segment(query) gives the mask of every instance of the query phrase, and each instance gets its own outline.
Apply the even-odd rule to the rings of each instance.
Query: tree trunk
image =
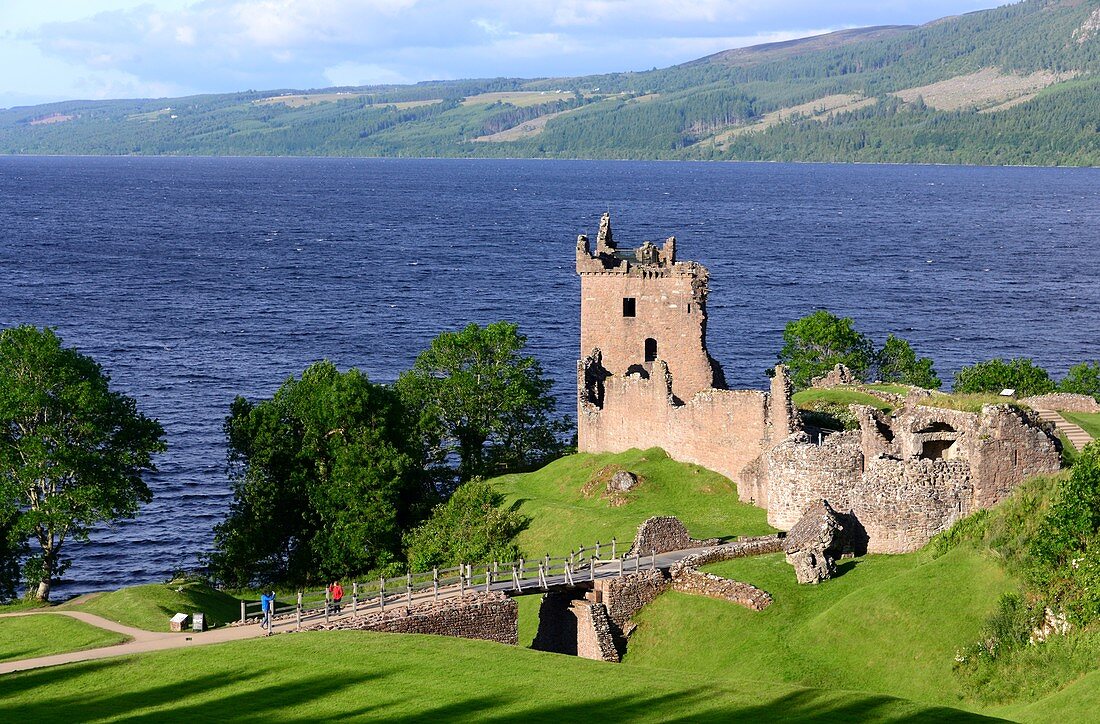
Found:
[[[35,597],[38,601],[44,602],[48,602],[50,594],[52,580],[55,574],[55,569],[57,558],[56,548],[51,546],[47,547],[44,546],[42,561],[42,577],[39,582]]]
[[[35,597],[39,601],[44,602],[48,602],[51,588],[50,577],[48,574],[43,581],[39,582]]]

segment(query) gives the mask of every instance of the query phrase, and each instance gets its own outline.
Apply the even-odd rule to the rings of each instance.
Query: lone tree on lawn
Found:
[[[855,329],[852,318],[839,318],[826,310],[819,310],[809,315],[787,323],[783,333],[784,345],[779,354],[779,360],[789,368],[792,381],[798,389],[809,387],[812,379],[826,373],[838,364],[845,364],[858,378],[863,379],[872,363],[874,355],[873,345],[866,337]]]
[[[36,584],[35,599],[48,601],[52,582],[68,568],[69,561],[62,557],[63,546],[69,539],[86,540],[93,525],[135,515],[140,504],[153,498],[141,474],[154,469],[152,454],[166,450],[162,425],[138,412],[134,399],[109,389],[109,377],[93,359],[62,345],[54,330],[23,326],[0,331],[0,504],[8,506],[14,538],[36,544],[24,567],[29,591]]]

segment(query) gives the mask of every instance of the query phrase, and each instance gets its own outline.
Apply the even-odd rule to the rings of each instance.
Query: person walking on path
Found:
[[[275,593],[272,591],[261,595],[261,606],[263,619],[261,623],[261,628],[266,629],[270,635],[275,599]]]
[[[334,613],[340,613],[341,609],[341,603],[343,595],[343,590],[339,582],[340,581],[334,581],[329,588],[329,592],[332,603],[332,609]]]

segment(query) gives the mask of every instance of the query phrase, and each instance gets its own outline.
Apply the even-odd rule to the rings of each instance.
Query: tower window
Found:
[[[657,341],[652,338],[647,338],[645,341],[645,362],[654,362],[657,358]]]
[[[623,317],[636,317],[636,298],[623,298]]]

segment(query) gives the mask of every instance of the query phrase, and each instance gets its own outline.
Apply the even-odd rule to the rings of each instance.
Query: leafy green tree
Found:
[[[850,318],[839,318],[826,310],[819,310],[809,315],[787,323],[783,335],[784,345],[779,354],[779,360],[789,368],[793,384],[799,388],[807,388],[814,377],[825,374],[838,364],[845,364],[857,377],[864,378],[871,365],[874,353],[872,343],[853,327],[854,321]]]
[[[1029,358],[1018,358],[1007,360],[996,358],[991,360],[964,367],[956,374],[953,388],[955,392],[969,393],[992,392],[999,392],[1004,389],[1014,389],[1019,396],[1039,395],[1053,391],[1055,386],[1046,370],[1038,366]]]
[[[288,379],[270,399],[254,403],[240,397],[233,402],[225,425],[234,498],[227,519],[215,528],[214,549],[208,560],[217,578],[230,585],[282,583],[298,584],[344,577],[392,565],[401,558],[401,532],[419,520],[426,507],[427,492],[411,423],[394,389],[372,383],[355,368],[341,374],[331,362],[321,362],[308,367],[299,379]]]
[[[400,376],[396,385],[409,408],[420,411],[419,429],[429,465],[443,466],[451,456],[458,457],[457,478],[462,481],[495,472],[527,468],[559,453],[563,446],[558,436],[570,427],[568,420],[554,420],[555,400],[550,393],[551,381],[544,377],[540,364],[532,357],[521,354],[527,340],[513,323],[495,322],[483,328],[473,323],[458,332],[443,332],[417,358],[412,369]]]
[[[8,515],[13,541],[29,539],[36,545],[24,569],[35,599],[48,601],[52,584],[71,563],[62,553],[68,540],[86,540],[94,525],[132,516],[153,497],[141,474],[154,469],[153,454],[166,449],[161,424],[139,413],[134,399],[109,389],[109,377],[93,359],[66,347],[53,330],[22,326],[0,332],[0,500],[19,508],[18,515]]]
[[[889,333],[883,348],[876,354],[876,363],[880,379],[884,382],[897,383],[931,389],[938,389],[943,382],[936,376],[933,360],[927,357],[917,358],[916,353],[908,342]]]
[[[409,566],[413,571],[424,571],[436,567],[448,567],[463,563],[516,560],[520,554],[514,538],[527,527],[529,520],[516,511],[501,507],[505,497],[493,488],[491,483],[478,478],[459,486],[449,500],[437,506],[427,521],[405,535],[405,541]]]
[[[1066,375],[1058,384],[1058,390],[1061,392],[1093,396],[1100,402],[1100,362],[1083,362],[1069,368]]]

